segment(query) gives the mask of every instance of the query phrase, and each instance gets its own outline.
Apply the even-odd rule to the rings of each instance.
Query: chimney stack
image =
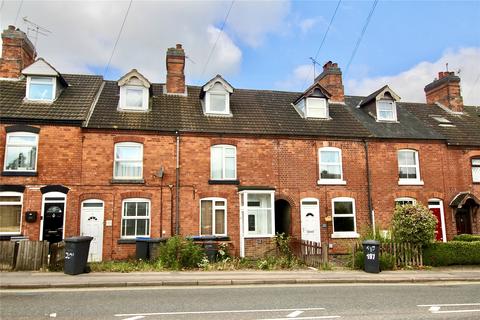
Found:
[[[315,82],[320,84],[324,88],[331,94],[331,102],[339,102],[344,103],[344,87],[342,81],[342,73],[340,68],[339,68],[337,63],[333,63],[332,61],[328,61],[323,67],[323,71],[320,75],[316,77]]]
[[[166,89],[167,93],[178,94],[185,94],[186,90],[185,83],[184,66],[185,68],[185,53],[183,48],[181,44],[177,44],[175,48],[168,48],[166,58],[167,75],[166,84]]]
[[[424,89],[426,96],[426,100],[428,104],[433,104],[437,102],[448,108],[452,111],[457,112],[463,112],[463,99],[461,95],[460,82],[460,78],[453,72],[445,71],[447,72],[438,72],[438,79],[436,79],[431,83],[427,85]]]
[[[0,59],[0,78],[19,78],[22,70],[30,65],[35,61],[36,55],[36,51],[34,46],[23,31],[15,28],[16,27],[11,25],[1,33],[2,42],[2,56]]]

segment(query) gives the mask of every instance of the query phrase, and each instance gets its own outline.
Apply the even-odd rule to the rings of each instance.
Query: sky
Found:
[[[309,57],[317,57],[316,75],[327,61],[337,62],[342,70],[346,95],[368,95],[387,83],[404,101],[425,102],[424,87],[446,68],[459,73],[464,101],[468,105],[480,105],[480,0],[462,1],[378,1],[368,23],[366,23],[375,1],[341,1],[333,21],[332,17],[339,1],[196,1],[145,1],[133,0],[129,9],[130,1],[16,1],[0,0],[0,25],[3,30],[12,24],[27,32],[36,44],[38,53],[62,73],[84,73],[101,74],[107,79],[116,80],[134,67],[152,82],[165,82],[165,55],[167,48],[179,43],[183,44],[187,57],[185,71],[187,84],[202,85],[217,74],[221,74],[233,87],[293,91],[303,91],[314,81],[313,65]],[[24,17],[50,31],[47,36],[40,34],[36,40]],[[128,9],[125,24],[119,33]],[[358,41],[366,25],[363,37]],[[358,42],[358,49],[353,53]]]

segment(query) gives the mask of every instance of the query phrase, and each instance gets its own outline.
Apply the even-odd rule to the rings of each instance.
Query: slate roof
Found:
[[[117,111],[119,92],[118,84],[112,81],[107,81],[97,104],[88,124],[89,128],[137,129],[146,130],[169,131],[177,130],[187,132],[224,133],[288,135],[317,136],[330,136],[355,138],[368,137],[370,134],[362,124],[357,121],[344,105],[330,105],[330,120],[304,119],[300,116],[291,104],[301,93],[275,91],[236,89],[230,99],[230,108],[233,116],[213,116],[204,114],[199,96],[201,87],[193,86],[188,86],[188,96],[167,95],[163,94],[163,84],[153,84],[153,97],[151,101],[151,112],[123,112]]]
[[[102,76],[64,74],[63,76],[69,86],[65,88],[57,99],[53,103],[23,101],[25,97],[26,79],[15,81],[4,80],[0,81],[0,120],[7,121],[23,120],[60,121],[73,121],[80,122],[86,119],[87,115],[97,93],[102,83]]]

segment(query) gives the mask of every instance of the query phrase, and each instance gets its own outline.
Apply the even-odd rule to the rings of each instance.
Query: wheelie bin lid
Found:
[[[77,237],[73,237],[65,238],[64,241],[67,242],[87,242],[92,240],[94,238],[90,236],[79,236]]]

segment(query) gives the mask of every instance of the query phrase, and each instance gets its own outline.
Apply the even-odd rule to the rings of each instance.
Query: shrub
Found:
[[[159,258],[159,262],[163,267],[176,270],[194,268],[198,267],[202,262],[205,255],[203,249],[199,246],[193,243],[194,242],[178,236],[168,239],[165,245],[160,248]]]
[[[458,241],[471,242],[480,241],[480,235],[462,234],[460,235],[458,235],[453,238],[454,241]]]
[[[396,267],[396,263],[395,258],[392,254],[386,253],[382,254],[381,254],[379,258],[380,270],[394,270]]]
[[[291,258],[293,255],[290,246],[291,237],[283,233],[277,233],[275,236],[274,241],[276,245],[277,250],[280,256]]]
[[[440,242],[431,244],[425,247],[423,253],[423,261],[425,265],[437,266],[460,265],[471,265],[480,264],[480,242],[478,241],[467,242],[461,241],[451,241],[446,243]]]
[[[434,236],[434,232],[436,227],[437,221],[436,217],[424,206],[420,204],[410,205],[412,204],[401,205],[396,206],[392,221],[393,232],[393,236],[396,242],[409,242],[415,244],[420,244],[425,245],[433,242]]]

